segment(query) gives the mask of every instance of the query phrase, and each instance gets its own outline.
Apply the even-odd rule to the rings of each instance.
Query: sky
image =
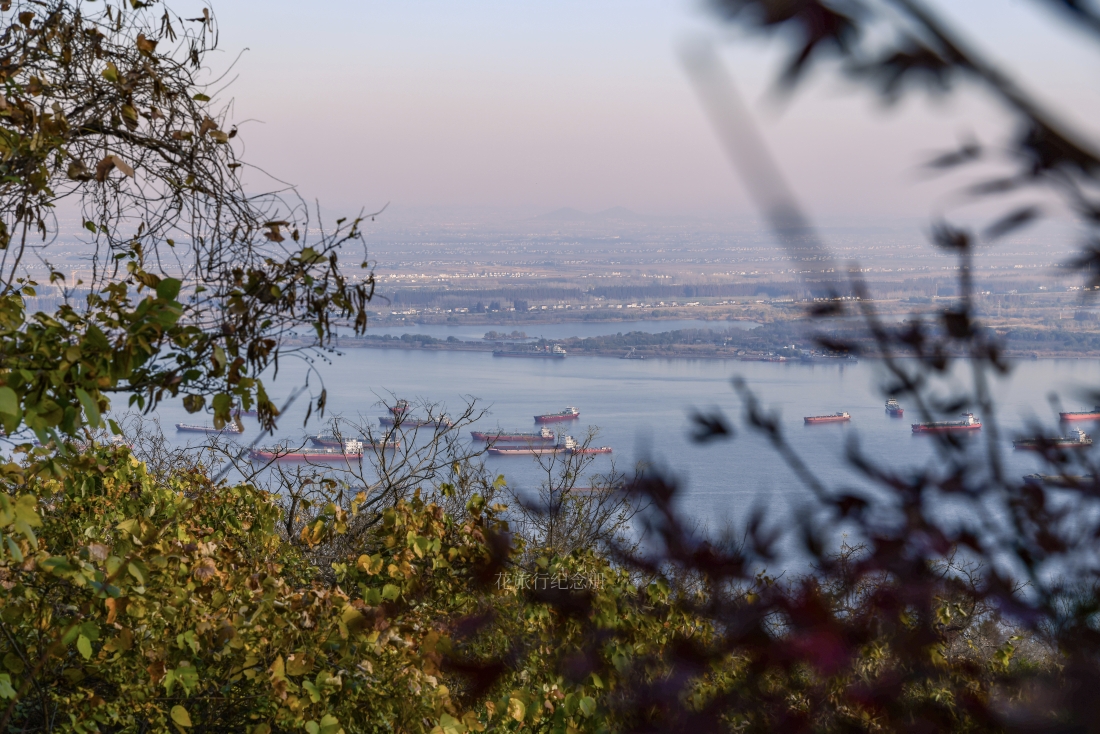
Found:
[[[891,110],[831,74],[819,73],[786,102],[771,94],[781,44],[735,37],[697,3],[680,0],[469,0],[460,4],[414,0],[319,0],[306,4],[284,0],[224,0],[213,5],[220,27],[220,51],[213,64],[226,66],[241,53],[219,101],[232,103],[230,118],[240,123],[245,160],[299,187],[301,194],[331,210],[375,209],[389,202],[395,211],[487,211],[526,216],[569,206],[591,212],[619,205],[641,213],[739,218],[756,216],[743,183],[731,169],[678,60],[677,45],[697,36],[714,38],[793,190],[816,221],[841,225],[923,219],[942,209],[958,182],[931,181],[917,173],[920,161],[971,134],[994,144],[1011,129],[1000,107],[979,93],[944,101],[918,95]],[[1041,8],[1038,0],[957,0],[939,5],[975,45],[1019,76],[1025,88],[1052,104],[1076,128],[1100,138],[1100,45]]]

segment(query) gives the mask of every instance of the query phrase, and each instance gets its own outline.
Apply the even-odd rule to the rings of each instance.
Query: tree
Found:
[[[192,413],[210,404],[218,427],[231,419],[234,409],[258,407],[261,420],[269,426],[277,414],[258,375],[282,354],[281,336],[294,326],[308,325],[320,346],[331,336],[332,318],[349,319],[357,331],[363,330],[374,279],[353,280],[340,269],[340,248],[358,242],[361,219],[341,220],[313,240],[306,236],[307,210],[278,195],[246,195],[234,146],[237,133],[201,81],[205,56],[218,39],[215,19],[206,8],[199,18],[182,18],[156,3],[107,3],[98,8],[60,0],[44,2],[3,3],[2,70],[4,93],[0,108],[4,176],[0,188],[0,352],[3,360],[0,417],[9,436],[25,425],[43,439],[59,430],[69,434],[82,424],[98,425],[113,392],[128,396],[130,405],[150,409],[166,396],[181,396]],[[36,259],[50,271],[51,284],[66,280],[51,262],[49,244],[58,233],[57,207],[79,207],[94,254],[85,307],[66,305],[53,314],[26,314],[24,299],[38,287],[28,274],[28,260]]]

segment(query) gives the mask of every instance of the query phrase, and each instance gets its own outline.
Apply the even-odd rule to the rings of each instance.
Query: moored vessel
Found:
[[[850,421],[850,414],[846,412],[838,412],[833,414],[816,416],[810,416],[804,417],[804,422],[807,424],[830,423],[839,422],[846,422]]]
[[[450,428],[453,424],[450,420],[444,417],[436,419],[409,417],[411,416],[394,415],[396,416],[384,416],[379,418],[380,426],[391,427],[395,426],[399,423],[401,427],[413,428],[418,427],[433,427]]]
[[[1060,420],[1065,421],[1092,420],[1100,420],[1100,406],[1095,406],[1092,410],[1088,411],[1066,412],[1060,412],[1059,415]]]
[[[952,432],[976,430],[981,429],[982,423],[976,419],[972,413],[962,413],[963,420],[955,421],[949,421],[929,422],[912,424],[912,433]]]
[[[1095,478],[1093,474],[1077,475],[1050,475],[1038,474],[1030,474],[1023,477],[1025,484],[1034,484],[1065,488],[1073,488],[1078,487],[1091,486],[1095,484]]]
[[[499,430],[493,432],[471,431],[472,438],[479,441],[494,442],[523,442],[527,441],[538,442],[556,441],[556,435],[551,429],[544,427],[537,432],[510,432]]]
[[[575,454],[610,454],[613,450],[609,447],[582,447],[572,436],[563,436],[560,442],[552,446],[540,445],[512,446],[493,446],[487,449],[488,453],[495,456],[520,456],[564,453]]]
[[[354,439],[349,439],[343,445],[316,449],[305,449],[291,450],[281,447],[252,449],[249,453],[250,457],[257,460],[300,461],[328,461],[348,459],[358,459],[368,449],[384,448],[386,450],[397,450],[400,446],[399,441],[390,441],[369,443]]]
[[[885,412],[892,417],[902,417],[904,413],[904,409],[901,407],[896,398],[890,397],[885,404]]]
[[[550,359],[564,359],[567,354],[566,350],[559,345],[547,346],[543,347],[498,349],[493,351],[493,357],[549,358]]]
[[[313,446],[329,448],[338,448],[344,445],[348,439],[343,437],[337,436],[329,431],[326,433],[311,435],[307,437],[310,442]]]
[[[1035,438],[1014,440],[1013,445],[1015,450],[1023,450],[1042,451],[1049,448],[1086,448],[1092,445],[1093,441],[1090,435],[1079,429],[1074,429],[1068,436],[1049,438]]]
[[[210,434],[227,433],[234,434],[238,434],[242,432],[240,428],[234,423],[227,423],[225,427],[220,429],[207,425],[199,425],[180,423],[175,424],[177,432],[186,432]]]
[[[534,417],[535,422],[540,423],[544,423],[571,420],[579,418],[580,412],[574,407],[571,406],[557,413],[538,415]]]

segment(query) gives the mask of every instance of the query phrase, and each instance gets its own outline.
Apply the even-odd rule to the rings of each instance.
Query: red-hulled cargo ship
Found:
[[[846,412],[836,412],[838,413],[827,415],[804,417],[804,423],[809,424],[845,422],[850,421],[850,414]]]
[[[885,405],[885,410],[888,415],[899,418],[903,416],[904,410],[898,402],[896,398],[889,398]]]
[[[1100,420],[1100,406],[1095,406],[1093,410],[1089,411],[1071,412],[1060,412],[1059,415],[1060,420],[1065,421],[1094,420]]]
[[[580,414],[579,410],[574,407],[569,407],[558,413],[538,415],[534,417],[535,422],[542,423],[554,422],[578,419]]]
[[[472,431],[471,436],[476,440],[490,442],[533,442],[542,443],[556,440],[556,435],[551,429],[544,427],[539,432],[508,432],[501,430],[493,432]]]
[[[932,422],[912,424],[912,433],[918,433],[953,432],[979,430],[982,426],[981,422],[976,419],[972,413],[962,413],[963,420],[957,421],[948,421]]]

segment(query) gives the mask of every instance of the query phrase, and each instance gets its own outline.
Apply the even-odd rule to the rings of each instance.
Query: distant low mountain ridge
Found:
[[[649,221],[651,217],[639,214],[624,207],[619,206],[593,213],[589,213],[570,207],[564,207],[536,217],[538,220],[546,221],[584,223],[629,222],[638,222]]]

